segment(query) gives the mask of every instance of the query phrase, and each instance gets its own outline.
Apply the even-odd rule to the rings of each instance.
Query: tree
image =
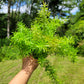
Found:
[[[19,6],[18,17],[20,16],[20,10],[21,4],[23,0],[19,0]]]
[[[42,0],[24,0],[24,2],[25,2],[27,6],[26,13],[27,13],[33,18],[36,16],[37,12],[38,9],[39,11],[40,7],[40,6],[42,2]]]
[[[75,7],[76,7],[78,3],[80,0],[79,1],[77,0],[44,0],[44,3],[45,1],[48,5],[48,7],[51,12],[53,16],[54,17],[59,14],[60,18],[62,16],[66,16],[66,13],[69,13],[71,15],[70,11]],[[66,10],[65,11],[65,9],[66,9]],[[68,10],[67,11],[67,9],[68,9]]]
[[[1,8],[1,4],[2,6],[3,2],[2,0],[0,3],[0,10]]]
[[[84,0],[81,0],[79,6],[80,11],[83,12],[84,10]]]
[[[9,3],[12,1],[8,0],[8,15],[7,28],[7,36],[8,40],[10,36],[10,8],[11,4]]]

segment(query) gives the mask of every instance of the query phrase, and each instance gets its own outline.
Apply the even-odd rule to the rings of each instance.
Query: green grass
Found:
[[[64,59],[60,57],[50,56],[48,57],[50,58],[48,58],[53,66],[54,66],[57,72],[58,77],[59,79],[62,83],[63,84],[84,84],[84,57],[78,57],[78,61],[75,63],[74,64],[70,62],[67,58],[64,58]],[[8,84],[8,83],[21,69],[22,64],[21,60],[9,60],[11,61],[0,62],[0,84]],[[52,84],[52,82],[49,78],[44,70],[45,69],[39,66],[38,67],[33,73],[28,83],[29,84]]]

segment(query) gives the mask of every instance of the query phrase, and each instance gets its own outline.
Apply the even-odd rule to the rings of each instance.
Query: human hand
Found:
[[[23,58],[22,70],[24,70],[28,73],[31,73],[37,68],[38,64],[38,60],[34,58],[31,56],[29,57],[27,57]]]

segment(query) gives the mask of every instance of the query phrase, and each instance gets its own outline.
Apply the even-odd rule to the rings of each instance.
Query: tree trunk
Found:
[[[27,57],[23,58],[22,70],[25,70],[28,75],[29,75],[28,79],[28,81],[30,77],[34,71],[37,67],[38,66],[38,62],[37,59],[36,59],[31,56],[29,57]]]
[[[19,7],[18,16],[18,20],[20,16],[20,13],[21,1],[19,3]]]
[[[12,18],[13,16],[13,3],[12,5]]]
[[[8,0],[8,16],[7,27],[7,37],[9,40],[10,32],[10,0]]]
[[[18,1],[16,5],[15,17],[16,18],[18,10]]]

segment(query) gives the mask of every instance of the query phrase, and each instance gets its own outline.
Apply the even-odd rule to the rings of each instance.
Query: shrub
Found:
[[[2,50],[0,48],[0,63],[2,61],[3,57]]]
[[[2,39],[0,39],[0,47],[6,45],[7,47],[10,43],[10,39],[4,38]]]
[[[75,23],[73,24],[69,24],[70,27],[69,28],[66,32],[66,36],[73,36],[76,43],[76,44],[82,40],[83,38],[84,40],[84,12],[82,15],[81,12],[77,13],[77,14],[74,19],[74,16],[72,20],[74,21],[76,19]]]
[[[79,52],[78,53],[83,56],[84,56],[84,41],[83,39],[80,43],[79,41],[79,44],[77,48],[78,48]]]
[[[8,60],[13,60],[21,58],[20,57],[19,53],[20,53],[19,49],[17,47],[11,46],[3,46],[1,49],[1,55],[0,53],[1,57],[1,61]]]

